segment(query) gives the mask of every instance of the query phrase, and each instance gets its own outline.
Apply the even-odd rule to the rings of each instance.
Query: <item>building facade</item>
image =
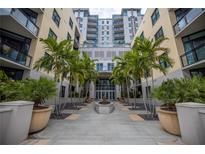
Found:
[[[160,37],[165,37],[169,38],[161,45],[169,49],[168,56],[174,60],[173,68],[171,67],[164,62],[159,62],[162,66],[168,68],[168,72],[165,76],[160,72],[153,69],[154,85],[159,85],[165,80],[175,78],[190,77],[196,75],[204,76],[204,66],[205,68],[204,61],[205,57],[204,38],[205,34],[204,31],[205,25],[204,19],[205,21],[205,11],[201,8],[185,9],[175,8],[177,9],[154,8],[152,9],[147,9],[147,10],[140,26],[136,34],[138,36],[145,37],[149,39],[156,39]],[[144,97],[150,97],[151,85],[151,77],[148,78],[148,88],[144,78],[142,80],[142,88]],[[166,53],[160,52],[158,54],[164,54]]]
[[[78,22],[81,31],[86,39],[80,51],[86,52],[92,59],[97,59],[96,65],[96,69],[98,72],[98,77],[96,82],[91,84],[93,85],[90,88],[90,96],[98,100],[104,96],[108,99],[113,100],[120,96],[121,92],[118,86],[113,84],[110,79],[112,70],[116,64],[111,60],[115,56],[122,56],[126,52],[130,50],[130,45],[135,34],[143,17],[141,13],[141,9],[128,8],[130,9],[122,9],[121,14],[112,15],[112,18],[99,18],[98,15],[92,15],[89,13],[89,9],[74,9],[74,13]]]
[[[75,49],[79,49],[80,45],[83,41],[83,37],[80,31],[75,17],[72,9],[63,9],[59,8],[55,9],[48,8],[44,9],[36,8],[27,8],[23,9],[19,8],[0,8],[0,22],[1,20],[0,29],[0,69],[4,70],[8,77],[15,80],[19,80],[27,78],[33,78],[37,79],[41,76],[46,76],[51,78],[55,77],[53,73],[48,73],[41,71],[37,71],[33,69],[34,63],[46,53],[43,49],[43,45],[40,41],[40,38],[47,39],[45,38],[51,37],[55,38],[58,42],[66,39],[72,39],[74,43],[73,48]],[[62,97],[66,97],[68,92],[68,83],[66,80],[60,88],[62,92]]]

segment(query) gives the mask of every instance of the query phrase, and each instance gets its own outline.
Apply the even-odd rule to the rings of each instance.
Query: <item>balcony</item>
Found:
[[[176,37],[177,36],[183,37],[183,36],[191,34],[197,31],[202,30],[205,26],[205,9],[203,8],[194,8],[192,9],[184,16],[173,26]]]
[[[89,28],[87,29],[88,33],[97,33],[97,28]]]
[[[7,46],[3,47],[5,46],[2,47],[6,49],[5,50],[1,50],[0,53],[0,59],[6,62],[9,62],[6,60],[9,60],[16,63],[22,65],[20,66],[30,67],[31,62],[32,58],[31,56],[25,54],[18,51],[14,49],[8,48]],[[7,49],[9,50],[6,50]]]
[[[87,39],[97,39],[97,34],[87,34]]]
[[[190,51],[185,53],[186,54],[181,55],[181,58],[182,66],[185,67],[195,64],[195,65],[201,62],[203,62],[204,59],[205,61],[205,44],[203,44],[193,50]]]
[[[36,38],[38,34],[39,29],[37,25],[31,20],[23,13],[18,9],[5,8],[1,8],[0,11],[0,19],[1,23],[0,28],[10,31],[14,33],[19,34],[25,36],[29,38]]]

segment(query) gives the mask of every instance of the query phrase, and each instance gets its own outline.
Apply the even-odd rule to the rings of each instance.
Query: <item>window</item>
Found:
[[[102,30],[104,30],[104,26],[102,26]]]
[[[107,40],[109,40],[109,37],[107,37]]]
[[[59,27],[60,21],[60,17],[56,10],[56,9],[53,10],[53,14],[52,18],[56,25]]]
[[[109,31],[107,31],[107,35],[109,35]]]
[[[129,33],[132,33],[132,29],[129,29]]]
[[[151,17],[152,23],[153,26],[157,21],[160,15],[159,12],[160,11],[156,8],[153,13]]]
[[[114,63],[108,63],[108,71],[112,71],[114,67]]]
[[[69,32],[67,34],[67,40],[71,40],[72,38]]]
[[[73,22],[71,18],[71,16],[69,20],[69,24],[71,28],[72,30],[73,28]]]
[[[141,37],[143,40],[144,36],[144,32],[143,31],[140,35],[140,39]]]
[[[129,27],[131,27],[131,23],[129,23]]]
[[[159,61],[159,63],[162,67],[167,68],[171,67],[170,66],[167,62],[163,61]],[[165,53],[163,54],[161,55],[163,55],[167,54]]]
[[[103,69],[103,63],[97,63],[96,66],[96,70],[98,71],[102,71]]]
[[[159,39],[160,37],[164,37],[164,35],[162,27],[157,31],[157,33],[155,35],[155,40]]]
[[[109,24],[109,21],[107,21],[107,24]]]
[[[104,20],[103,19],[102,24],[104,24]]]
[[[107,26],[107,30],[109,30],[109,26]]]
[[[104,37],[102,37],[103,42],[104,41]]]
[[[63,97],[65,97],[65,86],[61,86],[60,96]]]
[[[53,31],[51,28],[49,29],[48,38],[52,38],[56,40],[57,40],[57,36]]]
[[[102,35],[104,35],[104,31],[102,31]]]
[[[175,11],[176,19],[178,21],[186,15],[191,9],[189,8],[182,8],[178,9]]]

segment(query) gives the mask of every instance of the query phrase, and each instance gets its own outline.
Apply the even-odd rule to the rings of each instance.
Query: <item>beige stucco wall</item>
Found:
[[[75,30],[76,26],[80,34],[80,43],[81,45],[84,39],[82,35],[79,30],[78,23],[77,25],[76,19],[71,8],[56,8],[56,10],[61,18],[59,27],[56,25],[52,19],[53,12],[53,8],[45,8],[43,13],[38,15],[37,24],[39,27],[39,32],[38,37],[37,39],[33,39],[30,48],[30,54],[32,57],[31,69],[32,68],[33,68],[35,62],[44,55],[43,45],[41,41],[40,43],[40,38],[44,38],[44,39],[48,37],[50,27],[57,36],[57,41],[61,41],[68,38],[67,37],[68,31],[71,36],[73,40],[74,38]],[[69,22],[70,16],[73,22],[73,28],[70,27]],[[51,72],[49,75],[53,76],[53,74]]]
[[[161,27],[163,28],[164,36],[168,38],[169,39],[164,42],[163,42],[161,46],[164,47],[169,48],[169,54],[168,52],[169,57],[173,59],[174,60],[174,64],[172,68],[168,68],[168,73],[171,73],[176,71],[177,70],[181,69],[181,65],[180,58],[178,53],[177,42],[180,46],[181,43],[177,41],[182,41],[179,39],[180,40],[176,40],[172,26],[172,22],[175,20],[173,14],[169,14],[172,12],[168,9],[166,8],[159,8],[159,10],[160,16],[155,24],[156,25],[152,25],[151,17],[153,12],[156,9],[154,8],[148,8],[146,12],[144,17],[138,30],[135,36],[135,37],[140,36],[142,32],[144,32],[144,36],[149,39],[154,39],[154,36],[156,33],[160,28]],[[154,77],[154,79],[156,79],[163,76],[163,74],[156,70],[153,71]],[[162,52],[159,52],[159,54],[162,54]]]

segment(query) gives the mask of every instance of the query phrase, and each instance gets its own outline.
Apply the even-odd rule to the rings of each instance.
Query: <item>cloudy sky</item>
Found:
[[[90,8],[89,11],[90,9],[90,14],[94,14],[92,15],[97,14],[98,14],[100,18],[111,18],[112,16],[112,14],[120,14],[121,12],[121,8]],[[144,7],[142,10],[143,15],[144,14],[146,10]]]

